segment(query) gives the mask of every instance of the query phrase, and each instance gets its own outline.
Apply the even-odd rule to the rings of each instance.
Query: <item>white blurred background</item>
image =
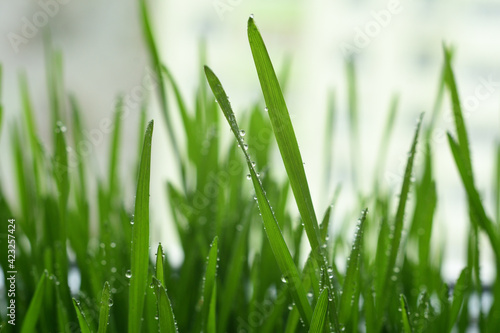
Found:
[[[401,175],[419,112],[425,111],[428,121],[437,90],[442,60],[442,41],[455,45],[454,69],[462,99],[472,103],[465,106],[477,183],[491,215],[493,215],[493,187],[494,143],[499,140],[500,42],[500,6],[495,0],[423,0],[419,1],[401,0],[378,1],[274,0],[149,0],[149,5],[162,59],[170,68],[188,100],[194,94],[199,77],[198,50],[201,39],[207,41],[208,63],[222,81],[238,114],[262,98],[246,35],[247,17],[253,13],[276,68],[280,68],[288,55],[292,57],[291,77],[286,98],[305,164],[317,212],[323,212],[330,197],[324,197],[322,173],[323,134],[327,95],[330,90],[335,90],[338,114],[335,136],[333,182],[344,184],[336,216],[342,219],[342,207],[356,208],[350,185],[345,58],[345,47],[355,47],[357,55],[357,81],[359,100],[362,174],[360,181],[367,191],[371,185],[375,158],[391,96],[400,93],[400,107],[384,175]],[[41,30],[33,32],[26,28],[27,22],[51,27],[54,46],[63,51],[65,86],[80,102],[88,129],[98,128],[101,120],[112,117],[116,95],[129,92],[143,80],[148,63],[139,17],[138,1],[126,0],[40,0],[0,0],[0,61],[4,67],[3,100],[5,111],[4,126],[8,126],[21,116],[21,106],[17,79],[19,70],[24,69],[28,75],[30,91],[35,104],[38,129],[45,142],[50,143],[49,116]],[[468,218],[465,195],[444,136],[438,136],[434,141],[435,166],[439,198],[434,240],[446,239],[446,274],[453,279],[464,265]],[[152,218],[155,224],[154,241],[163,240],[171,253],[179,253],[164,194],[164,180],[174,178],[176,173],[163,121],[154,103],[147,117],[156,119],[151,190]],[[136,155],[138,112],[125,118],[122,173],[130,175]],[[4,130],[0,142],[2,158],[0,171],[9,195],[14,196],[12,163],[8,159],[8,137]],[[102,176],[105,170],[110,138],[106,137],[103,143],[94,147],[95,168]],[[436,124],[441,133],[453,129],[446,95],[446,104]],[[492,279],[490,249],[484,249],[484,277]],[[23,37],[23,30],[33,33],[20,44],[13,43],[13,33]],[[128,204],[133,204],[134,184],[125,184]],[[47,12],[51,13],[45,23],[40,12]]]

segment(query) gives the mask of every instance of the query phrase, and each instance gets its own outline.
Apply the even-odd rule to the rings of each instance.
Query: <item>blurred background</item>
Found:
[[[202,42],[206,45],[208,63],[222,81],[238,116],[262,98],[246,34],[247,18],[253,13],[276,69],[291,64],[286,98],[298,139],[317,212],[324,212],[336,184],[343,184],[333,223],[358,209],[351,182],[348,122],[346,59],[349,54],[355,56],[361,143],[359,185],[367,190],[371,185],[380,139],[392,96],[399,94],[399,109],[382,182],[397,194],[418,115],[426,111],[424,121],[429,120],[439,83],[443,42],[455,46],[454,67],[469,132],[477,185],[489,211],[493,211],[494,143],[499,140],[500,42],[500,6],[495,0],[422,0],[418,1],[402,0],[375,1],[277,0],[150,0],[149,5],[162,59],[172,72],[188,100],[194,95],[200,76],[199,51]],[[130,94],[148,78],[150,67],[139,18],[139,4],[132,0],[39,0],[0,0],[0,61],[4,67],[3,95],[5,126],[18,122],[21,116],[18,76],[21,69],[27,73],[30,91],[34,102],[39,133],[49,148],[51,140],[42,30],[50,27],[53,45],[63,52],[65,89],[77,98],[83,111],[87,129],[96,129],[112,117],[117,94]],[[464,264],[468,217],[465,195],[445,137],[454,127],[447,95],[437,121],[433,143],[438,194],[438,206],[434,241],[446,240],[445,275],[455,279]],[[177,174],[172,153],[154,94],[147,117],[158,120],[153,141],[151,196],[152,220],[154,224],[153,241],[162,240],[173,261],[182,259],[165,200],[164,186],[166,178],[175,180]],[[337,113],[333,146],[334,156],[330,188],[325,193],[323,171],[323,142],[328,96],[332,90]],[[125,118],[121,171],[125,174],[135,167],[139,106]],[[91,162],[98,175],[104,177],[111,134],[107,133],[92,149]],[[9,137],[4,130],[0,143],[2,179],[13,182],[3,187],[14,198],[12,161],[8,160]],[[492,278],[490,249],[483,250],[483,274],[486,281]],[[136,186],[132,181],[125,186],[124,198],[132,208]],[[278,158],[273,168],[283,173],[284,169]]]

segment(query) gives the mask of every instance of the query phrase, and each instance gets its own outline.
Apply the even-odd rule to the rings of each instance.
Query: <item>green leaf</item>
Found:
[[[309,333],[319,333],[323,332],[324,325],[327,320],[328,302],[328,297],[329,292],[328,288],[324,288],[319,297],[314,310],[309,331]]]
[[[153,276],[153,283],[155,287],[155,291],[157,302],[158,311],[159,327],[160,333],[169,333],[178,332],[177,327],[169,298],[165,289],[160,281]]]
[[[320,250],[320,235],[319,228],[311,197],[302,159],[299,149],[295,133],[291,122],[290,117],[281,89],[264,42],[254,22],[253,18],[248,19],[248,37],[260,83],[273,129],[298,208],[302,218],[309,241],[314,252]]]
[[[100,307],[99,320],[98,333],[106,333],[108,325],[110,306],[112,306],[112,300],[110,297],[110,284],[106,281],[104,285],[104,287],[102,291]]]
[[[396,264],[396,260],[399,252],[399,248],[402,236],[405,210],[410,188],[411,182],[413,165],[415,157],[419,131],[420,130],[423,114],[419,118],[417,126],[410,151],[407,162],[397,210],[394,223],[394,229],[391,235],[390,247],[387,259],[387,266],[384,277],[382,289],[377,291],[379,317],[380,319],[388,300],[386,293],[390,290],[390,287],[393,282],[392,279],[394,269]]]
[[[119,170],[117,166],[119,158],[120,138],[121,132],[121,122],[123,111],[123,99],[121,96],[117,101],[114,119],[114,128],[111,147],[109,165],[109,171],[108,175],[109,185],[108,189],[109,195],[110,205],[112,202],[113,198],[117,197],[116,193],[119,189],[115,187],[117,187],[119,176]]]
[[[130,332],[139,332],[144,308],[144,296],[147,286],[149,259],[149,199],[151,156],[151,145],[154,121],[150,121],[145,133],[136,196],[134,222],[132,234],[131,265],[131,272],[129,298],[129,307],[128,326]]]
[[[358,221],[358,224],[356,228],[355,238],[352,247],[350,255],[347,262],[347,269],[343,287],[339,308],[339,320],[341,324],[347,324],[352,310],[353,299],[360,288],[360,276],[359,271],[361,263],[361,256],[363,248],[363,236],[367,211],[367,209],[362,211],[361,216]]]
[[[161,243],[160,242],[157,249],[156,258],[156,264],[155,275],[159,282],[163,285],[165,284],[164,277],[163,258],[163,252]]]
[[[408,306],[407,301],[404,295],[402,293],[400,296],[400,302],[402,318],[404,332],[407,333],[412,333],[412,329],[410,325],[409,316]]]
[[[36,331],[36,325],[39,317],[43,302],[45,289],[46,289],[46,279],[48,274],[46,270],[41,276],[36,288],[35,292],[31,300],[27,311],[25,317],[24,315],[21,331],[21,333],[30,333]]]
[[[453,298],[451,306],[449,313],[449,332],[451,332],[456,322],[463,304],[464,302],[464,298],[466,294],[469,287],[470,281],[470,269],[467,267],[462,270],[462,271],[453,290]]]
[[[216,98],[245,157],[255,191],[265,230],[276,261],[283,275],[283,279],[290,284],[290,291],[303,320],[304,324],[308,327],[312,316],[312,310],[306,296],[306,292],[303,288],[299,273],[284,239],[276,219],[266,195],[261,181],[245,148],[245,144],[228,99],[222,85],[211,69],[205,66],[205,71],[207,79],[213,93]]]
[[[203,302],[202,313],[203,331],[209,331],[208,327],[210,323],[210,317],[211,305],[214,288],[216,285],[217,258],[218,254],[218,237],[216,236],[213,241],[210,247],[205,275],[203,290]]]
[[[79,323],[80,329],[82,333],[89,333],[92,331],[91,330],[82,309],[81,309],[79,301],[73,298],[73,303],[77,316]]]

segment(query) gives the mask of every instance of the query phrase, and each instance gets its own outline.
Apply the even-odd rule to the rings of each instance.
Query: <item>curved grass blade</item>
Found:
[[[324,288],[319,297],[314,310],[309,331],[309,333],[319,333],[323,332],[324,325],[327,320],[328,304],[328,295],[329,293],[328,288]]]
[[[128,327],[130,332],[139,332],[144,308],[144,296],[147,286],[149,259],[149,199],[150,177],[151,153],[151,143],[154,123],[152,119],[149,123],[145,133],[136,196],[134,222],[132,233],[131,266],[131,272],[129,298],[129,306]]]
[[[320,247],[320,235],[319,228],[311,197],[302,159],[295,134],[284,98],[267,50],[261,35],[254,22],[253,18],[248,19],[248,37],[259,79],[271,122],[282,158],[302,220],[313,252],[316,252]]]
[[[345,325],[348,321],[351,313],[353,302],[353,297],[357,294],[360,287],[360,277],[359,270],[361,262],[361,258],[363,242],[363,236],[367,211],[365,208],[362,212],[359,220],[355,237],[350,256],[347,263],[347,269],[341,296],[339,308],[339,315],[338,315],[340,323]]]
[[[37,323],[43,302],[44,294],[46,287],[46,279],[48,274],[46,270],[41,276],[36,288],[33,298],[32,298],[22,324],[21,333],[29,333],[37,331],[35,328]]]
[[[486,213],[480,197],[473,180],[472,174],[469,170],[461,147],[449,133],[447,133],[448,141],[456,164],[468,197],[470,207],[474,214],[474,218],[471,219],[472,222],[477,221],[477,223],[487,234],[496,257],[497,267],[500,267],[500,245],[498,241],[498,235]]]
[[[403,325],[403,329],[405,333],[413,333],[412,329],[410,325],[409,317],[408,304],[406,299],[404,295],[402,293],[400,296],[400,302],[402,318]]]
[[[261,181],[252,163],[247,151],[236,120],[227,96],[220,82],[211,69],[205,66],[205,71],[208,82],[215,96],[246,159],[255,191],[265,230],[271,247],[278,265],[284,278],[290,285],[290,291],[306,327],[309,327],[312,314],[312,310],[306,296],[306,292],[303,287],[299,273],[284,239],[275,216],[266,195]]]
[[[112,301],[110,297],[110,284],[106,281],[102,292],[101,299],[99,318],[99,320],[98,333],[106,333],[106,332],[108,325],[110,306],[112,305]]]
[[[385,294],[389,289],[392,282],[391,276],[392,277],[398,254],[402,235],[405,209],[409,193],[411,182],[413,163],[415,158],[417,142],[422,120],[423,113],[419,118],[409,155],[406,167],[397,210],[395,218],[394,227],[391,237],[389,254],[386,259],[386,269],[383,281],[382,289],[377,290],[379,318],[379,324],[386,306],[388,299]]]
[[[178,331],[171,305],[169,298],[165,289],[162,284],[157,278],[153,277],[153,283],[155,287],[158,310],[159,327],[160,333],[173,333]]]
[[[81,332],[84,333],[91,333],[91,330],[83,312],[80,306],[80,304],[77,300],[73,298],[73,303],[77,316]]]

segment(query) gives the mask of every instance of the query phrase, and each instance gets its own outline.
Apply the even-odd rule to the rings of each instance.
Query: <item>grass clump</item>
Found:
[[[359,194],[359,220],[347,218],[343,226],[355,226],[355,237],[341,232],[329,236],[333,205],[318,218],[312,200],[300,150],[281,87],[263,39],[252,17],[248,22],[248,37],[264,100],[250,107],[247,115],[235,114],[219,79],[207,65],[201,72],[194,108],[189,108],[171,72],[160,60],[145,1],[140,2],[145,38],[157,76],[161,112],[173,146],[180,182],[166,182],[167,201],[185,258],[178,268],[160,244],[151,244],[149,202],[153,121],[146,125],[146,103],[141,110],[137,169],[127,175],[138,180],[134,209],[126,206],[119,169],[121,153],[123,100],[117,102],[106,179],[93,179],[89,163],[79,155],[75,165],[68,155],[68,142],[82,142],[84,127],[77,99],[65,94],[61,78],[61,56],[49,47],[47,64],[52,127],[54,135],[52,154],[40,141],[25,75],[19,76],[24,119],[5,129],[0,102],[0,133],[11,136],[11,159],[14,164],[17,198],[9,201],[0,185],[0,218],[2,226],[2,247],[7,249],[9,219],[16,218],[16,326],[10,325],[6,311],[1,312],[1,332],[302,332],[464,332],[474,326],[485,332],[494,332],[500,325],[500,282],[496,278],[487,295],[494,301],[487,307],[480,301],[486,294],[479,273],[479,242],[487,240],[495,255],[494,268],[500,268],[498,205],[493,218],[489,217],[474,181],[470,148],[451,63],[451,51],[445,47],[443,71],[437,100],[429,124],[419,118],[411,143],[397,202],[378,178],[385,158],[377,160],[373,193]],[[430,133],[443,96],[443,88],[450,92],[455,122],[455,134],[448,133],[449,145],[468,200],[471,233],[468,240],[467,264],[454,282],[444,281],[441,264],[430,252],[437,198]],[[350,60],[347,65],[354,165],[358,134],[354,63]],[[278,147],[287,177],[280,183],[269,168],[274,141]],[[393,98],[380,151],[383,157],[394,125],[398,99]],[[219,118],[221,110],[235,138],[227,149],[217,134],[226,127]],[[6,286],[11,259],[2,248],[0,260]],[[424,164],[417,169],[414,164],[418,144],[425,146]],[[180,112],[181,131],[174,132],[172,112]],[[70,288],[69,271],[81,278],[80,286]],[[333,129],[335,107],[329,108],[327,129]],[[296,217],[289,208],[290,190],[300,215]],[[500,171],[496,171],[495,194],[500,193]],[[408,207],[408,196],[416,197],[412,212]],[[151,245],[157,246],[156,260],[151,260]],[[70,131],[61,120],[71,115]],[[96,182],[96,196],[90,194],[90,183]],[[473,299],[479,299],[479,311],[473,308]],[[326,144],[330,144],[334,133],[327,133]],[[248,195],[253,186],[255,201]],[[500,158],[498,153],[496,170],[500,170]],[[3,302],[11,299],[6,290]]]

